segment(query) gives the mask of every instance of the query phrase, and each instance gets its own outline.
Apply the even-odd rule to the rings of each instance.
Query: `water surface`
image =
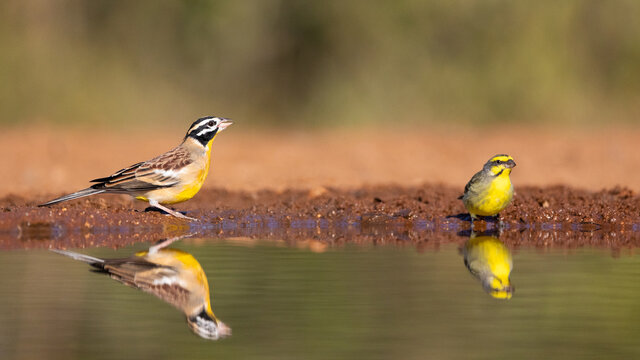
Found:
[[[511,249],[513,265],[511,280],[516,289],[510,301],[492,298],[465,266],[459,244],[444,244],[437,250],[416,251],[415,247],[379,246],[367,245],[286,247],[275,242],[202,239],[186,239],[171,245],[192,254],[203,267],[210,285],[214,314],[233,329],[232,336],[215,341],[201,339],[189,330],[183,314],[152,295],[124,286],[104,275],[90,272],[88,265],[45,250],[0,251],[0,359],[122,359],[133,358],[180,359],[246,358],[257,359],[427,359],[501,359],[559,359],[640,358],[637,336],[640,332],[640,257],[627,250],[615,258],[607,250],[588,248],[569,250]],[[75,250],[100,258],[126,257],[149,246],[143,243],[115,251],[103,248]]]

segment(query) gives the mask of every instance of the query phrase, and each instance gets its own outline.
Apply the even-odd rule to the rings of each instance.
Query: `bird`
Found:
[[[154,295],[164,301],[172,305],[184,313],[189,327],[197,335],[206,339],[214,340],[231,335],[231,328],[218,319],[213,313],[210,299],[210,291],[205,272],[197,260],[190,254],[182,250],[166,247],[181,237],[164,240],[145,251],[138,252],[127,258],[105,259],[98,258],[66,250],[49,249],[54,252],[87,263],[94,268],[94,271],[107,274],[118,282]]]
[[[95,184],[85,189],[60,197],[39,205],[48,206],[65,201],[103,193],[124,194],[130,195],[139,200],[146,201],[152,206],[176,217],[191,220],[197,220],[164,206],[182,202],[190,199],[199,191],[205,180],[209,171],[211,156],[211,148],[213,140],[217,134],[232,124],[230,119],[212,116],[206,116],[198,119],[190,126],[182,142],[176,147],[150,160],[137,163],[117,171],[111,175],[91,180]]]
[[[471,236],[464,245],[463,249],[464,263],[470,273],[480,280],[484,290],[494,298],[499,299],[510,299],[515,290],[510,281],[510,275],[513,266],[511,253],[504,243],[494,236],[476,236],[473,232]]]
[[[483,168],[472,177],[465,187],[463,195],[459,197],[463,202],[470,215],[472,226],[474,221],[479,216],[499,216],[499,213],[508,206],[512,199],[514,191],[510,176],[511,171],[517,165],[511,156],[504,154],[492,156],[484,165]]]

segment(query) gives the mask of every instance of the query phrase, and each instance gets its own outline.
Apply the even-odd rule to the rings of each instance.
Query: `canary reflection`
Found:
[[[231,335],[231,329],[217,318],[214,314],[211,307],[209,285],[204,271],[198,261],[190,254],[184,251],[166,247],[180,238],[169,239],[150,247],[148,251],[138,252],[127,258],[107,259],[101,259],[69,251],[57,250],[52,251],[87,263],[99,272],[107,274],[112,278],[124,284],[152,294],[177,308],[184,313],[189,327],[194,333],[203,338],[214,340]]]
[[[515,289],[511,284],[510,275],[513,266],[511,253],[507,247],[496,236],[486,235],[477,236],[473,232],[462,248],[465,266],[473,275],[480,280],[485,291],[493,297],[497,299],[510,299]]]

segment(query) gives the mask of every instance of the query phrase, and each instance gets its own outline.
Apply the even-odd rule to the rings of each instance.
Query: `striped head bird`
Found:
[[[512,157],[508,155],[501,154],[494,156],[486,162],[481,170],[475,174],[465,186],[464,193],[460,198],[463,202],[471,217],[471,222],[479,216],[496,216],[509,205],[513,197],[514,190],[510,179],[511,169],[517,165]]]
[[[166,247],[171,243],[180,238],[172,238],[152,247],[147,251],[138,252],[128,258],[108,259],[101,259],[70,251],[51,249],[52,251],[89,264],[97,272],[108,274],[112,278],[121,283],[154,295],[177,308],[185,315],[189,328],[197,335],[206,339],[214,340],[231,335],[231,329],[214,315],[211,305],[209,285],[204,271],[198,261],[190,254],[180,250]]]
[[[510,299],[515,289],[511,284],[510,275],[513,266],[511,253],[504,243],[494,236],[476,236],[473,233],[470,238],[464,245],[463,249],[464,263],[471,274],[481,281],[484,290],[493,297],[497,299]]]
[[[38,206],[48,206],[61,202],[93,195],[105,193],[116,194],[126,194],[143,201],[147,201],[150,205],[176,217],[196,220],[162,205],[168,205],[182,202],[191,199],[200,189],[208,175],[210,164],[212,143],[217,134],[232,124],[231,120],[219,117],[207,116],[196,120],[189,128],[181,144],[171,150],[148,161],[140,162],[120,170],[108,176],[91,180],[95,184],[85,189],[52,200]]]

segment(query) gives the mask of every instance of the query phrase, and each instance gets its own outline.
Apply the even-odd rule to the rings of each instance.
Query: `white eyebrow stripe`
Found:
[[[200,136],[209,132],[211,132],[217,130],[217,127],[213,128],[206,128],[197,133],[197,136]]]
[[[210,121],[214,119],[215,118],[207,118],[203,120],[202,121],[195,125],[191,128],[192,131],[202,126]]]

